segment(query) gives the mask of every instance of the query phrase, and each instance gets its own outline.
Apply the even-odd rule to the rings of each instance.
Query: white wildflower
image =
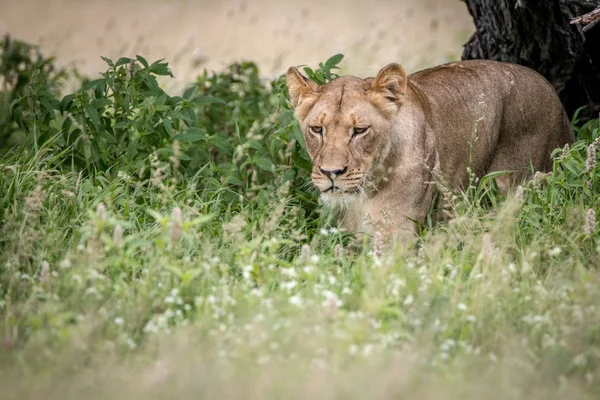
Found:
[[[364,355],[362,356],[367,356],[371,353],[373,349],[373,345],[371,344],[366,344],[363,348],[362,354]]]
[[[68,269],[71,268],[72,264],[70,260],[71,259],[66,258],[60,262],[60,267],[64,269]]]
[[[296,280],[292,280],[290,281],[281,283],[282,290],[283,289],[290,291],[297,286],[297,282]]]
[[[297,295],[295,295],[289,298],[290,305],[291,304],[295,306],[300,307],[301,307],[303,303],[303,301],[301,297]]]
[[[281,268],[280,270],[282,274],[288,276],[286,277],[292,278],[296,277],[296,270],[293,268]]]
[[[244,266],[242,270],[243,270],[242,273],[244,279],[249,279],[251,278],[251,274],[254,268],[252,265],[247,265],[245,266]]]
[[[127,344],[131,350],[134,350],[137,346],[135,342],[130,338],[127,338]]]
[[[552,257],[553,257],[557,256],[561,254],[562,250],[560,247],[556,246],[557,247],[554,247],[548,251],[548,255]]]

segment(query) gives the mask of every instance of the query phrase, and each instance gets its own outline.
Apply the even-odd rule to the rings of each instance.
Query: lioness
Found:
[[[369,233],[379,231],[389,240],[398,233],[415,232],[416,222],[424,221],[434,195],[433,174],[455,188],[464,187],[469,178],[467,167],[478,177],[493,171],[513,171],[512,175],[499,178],[498,183],[502,190],[528,176],[530,171],[548,171],[552,169],[551,150],[574,140],[569,120],[553,87],[537,72],[519,65],[483,60],[474,60],[450,63],[408,75],[400,65],[394,63],[386,66],[373,78],[362,79],[352,76],[341,77],[320,86],[306,78],[294,67],[289,68],[286,77],[291,103],[302,130],[312,165],[312,181],[320,191],[323,202],[330,205],[342,205],[346,213],[341,224],[351,230]]]

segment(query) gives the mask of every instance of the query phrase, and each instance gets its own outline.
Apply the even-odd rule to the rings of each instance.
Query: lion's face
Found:
[[[364,79],[353,77],[341,77],[320,87],[303,77],[295,68],[289,68],[287,81],[296,116],[302,129],[307,149],[312,161],[312,181],[321,192],[323,200],[331,204],[346,203],[354,198],[355,194],[364,193],[370,190],[372,171],[388,150],[393,119],[401,103],[401,99],[406,87],[406,76],[399,65],[392,64],[380,72],[376,78]]]

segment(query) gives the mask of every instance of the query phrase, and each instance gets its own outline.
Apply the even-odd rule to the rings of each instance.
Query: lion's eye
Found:
[[[358,135],[363,134],[370,128],[368,127],[354,127],[353,130],[353,134],[354,136]]]
[[[321,135],[323,131],[323,128],[320,126],[311,126],[310,129],[315,133]]]

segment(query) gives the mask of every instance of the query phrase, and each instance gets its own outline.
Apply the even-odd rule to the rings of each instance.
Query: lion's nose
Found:
[[[341,169],[334,167],[328,167],[322,168],[324,167],[319,167],[321,172],[332,180],[346,173],[348,169],[348,167],[347,166],[342,169]]]

